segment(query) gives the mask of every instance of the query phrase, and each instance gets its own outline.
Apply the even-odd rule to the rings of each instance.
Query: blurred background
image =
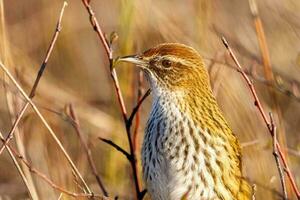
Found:
[[[188,0],[184,1],[138,0],[92,0],[91,4],[103,30],[108,35],[114,31],[120,36],[114,47],[116,56],[131,54],[142,51],[162,42],[180,42],[191,46],[198,50],[203,57],[210,74],[214,93],[227,120],[242,144],[243,162],[243,169],[245,177],[257,186],[256,199],[281,199],[281,188],[277,170],[272,152],[272,140],[255,106],[245,82],[236,71],[221,42],[220,35],[226,37],[255,84],[266,112],[273,111],[278,129],[278,138],[288,158],[290,168],[300,186],[300,23],[300,0],[271,0],[257,1],[257,7],[264,30],[272,67],[272,72],[264,65],[253,15],[247,0]],[[102,45],[90,24],[88,14],[81,1],[69,1],[62,22],[63,27],[37,91],[34,101],[59,138],[91,189],[96,193],[101,193],[88,162],[84,149],[68,116],[68,105],[72,104],[78,116],[83,134],[89,145],[97,169],[111,197],[117,196],[121,199],[133,199],[135,194],[130,165],[124,156],[99,140],[98,137],[110,139],[124,148],[129,149],[122,117],[110,76],[107,58]],[[31,0],[0,0],[0,59],[10,70],[28,94],[38,70],[45,56],[52,37],[63,1]],[[71,168],[52,138],[32,109],[28,108],[17,129],[11,143],[37,169],[44,173],[54,182],[71,191],[82,192],[74,178]],[[17,114],[25,103],[24,99],[1,70],[0,75],[0,131],[6,136],[10,130]],[[6,149],[0,156],[0,199],[29,199],[28,192]],[[123,64],[116,69],[128,112],[136,105],[138,74],[137,69],[127,64]],[[36,196],[40,199],[73,199],[69,196],[63,195],[22,165],[25,174]],[[144,128],[151,104],[151,96],[142,105],[140,126],[138,130],[140,143],[142,141]],[[287,182],[290,199],[297,199],[292,191]],[[148,84],[143,82],[143,88],[147,90]]]

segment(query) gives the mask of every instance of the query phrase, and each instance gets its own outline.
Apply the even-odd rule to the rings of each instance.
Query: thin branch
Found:
[[[51,42],[49,47],[48,48],[46,55],[40,68],[33,86],[30,93],[29,98],[33,98],[35,95],[36,90],[38,86],[40,79],[41,78],[46,67],[51,54],[60,32],[61,32],[62,28],[62,27],[61,23],[65,8],[68,5],[66,1],[64,1],[63,6],[61,10],[54,34]]]
[[[83,3],[88,12],[90,18],[90,22],[93,27],[94,30],[97,34],[103,45],[108,58],[110,58],[110,47],[108,43],[102,30],[101,29],[97,19],[94,12],[91,7],[90,2],[91,1],[86,0],[82,0]]]
[[[282,188],[283,194],[283,200],[287,200],[288,199],[287,194],[286,186],[285,184],[284,173],[280,162],[280,158],[279,158],[277,146],[276,147],[277,141],[277,129],[273,118],[272,113],[269,113],[271,125],[272,131],[272,135],[273,149],[273,153],[276,163],[276,164],[278,171]]]
[[[35,81],[34,85],[31,90],[29,97],[28,97],[24,91],[11,74],[3,64],[4,63],[0,62],[0,65],[2,69],[3,69],[5,73],[11,80],[27,101],[26,103],[19,113],[15,121],[0,150],[0,155],[3,151],[3,150],[8,143],[13,137],[13,134],[17,127],[29,104],[33,107],[34,110],[38,115],[48,130],[63,152],[68,161],[71,165],[73,169],[80,178],[84,184],[88,192],[91,193],[90,189],[89,188],[83,179],[76,167],[60,142],[53,131],[32,101],[31,100],[34,96],[39,82],[42,75],[46,66],[53,49],[54,46],[59,34],[62,27],[61,24],[62,17],[66,6],[67,6],[67,2],[64,2],[60,13],[59,19],[57,23],[56,29],[50,45],[47,51],[46,56],[41,66]]]
[[[139,100],[136,105],[133,109],[131,114],[127,121],[127,126],[129,126],[129,128],[132,124],[132,122],[134,118],[140,107],[144,101],[151,93],[151,89],[148,89],[145,93]]]
[[[140,113],[138,108],[137,111],[135,115],[135,125],[133,133],[133,147],[135,152],[138,151],[138,136],[140,124]],[[140,69],[137,74],[138,78],[138,87],[137,98],[137,102],[140,102],[143,96],[142,97],[143,91],[143,85],[142,87],[143,81],[143,73]]]
[[[10,147],[6,145],[5,147],[7,150],[9,154],[21,177],[28,191],[30,199],[33,199],[33,195],[31,193],[30,187],[25,175],[22,170],[18,162],[17,161],[17,160]],[[0,131],[0,139],[1,139],[3,143],[5,140],[2,133]]]
[[[109,198],[105,197],[104,196],[91,193],[90,194],[80,193],[76,193],[63,188],[55,183],[43,173],[38,170],[29,163],[24,157],[8,144],[7,143],[7,148],[9,148],[14,155],[22,162],[27,166],[30,171],[31,172],[35,174],[46,182],[53,188],[65,194],[76,198],[81,197],[94,198],[102,200],[109,200]],[[2,137],[1,139],[3,143],[5,141]]]
[[[61,23],[64,11],[67,4],[65,1],[63,4],[62,10],[61,8],[60,14],[56,27],[54,34],[49,47],[48,48],[45,58],[41,66],[37,75],[33,86],[29,95],[30,100],[31,99],[35,96],[35,92],[39,83],[40,80],[46,67],[50,56],[52,52],[54,46],[56,42],[60,32],[62,28]],[[5,145],[7,145],[9,141],[13,138],[13,134],[15,131],[28,106],[29,106],[29,102],[26,102],[25,104],[19,113],[16,119],[13,124],[13,125],[6,138],[6,142],[1,146],[0,150],[0,154],[1,154]]]
[[[111,73],[111,75],[117,96],[123,119],[125,127],[130,150],[130,154],[129,154],[131,159],[129,160],[131,165],[136,193],[136,199],[140,200],[141,199],[141,190],[139,184],[138,172],[136,164],[136,154],[131,136],[131,124],[129,127],[128,121],[127,112],[123,98],[120,88],[118,79],[117,74],[114,67],[113,53],[111,45],[107,40],[104,35],[105,35],[102,30],[99,24],[94,12],[91,7],[90,2],[91,1],[86,0],[82,0],[82,2],[86,9],[88,13],[90,18],[90,22],[94,30],[97,34],[100,40],[100,41],[104,47],[106,54],[109,60],[109,66]]]
[[[143,189],[145,190],[141,191],[140,195],[140,199],[143,200],[143,199],[145,196],[147,192],[147,189]]]
[[[265,113],[259,100],[253,84],[252,83],[252,82],[247,75],[243,70],[236,57],[233,53],[228,43],[224,37],[222,37],[222,40],[224,45],[227,49],[229,53],[229,54],[238,68],[237,69],[238,72],[241,73],[241,74],[245,80],[247,84],[250,89],[252,95],[254,99],[254,103],[255,105],[259,110],[262,116],[264,121],[268,128],[269,130],[270,128],[270,122],[269,122],[267,117]]]
[[[60,141],[57,137],[53,130],[42,115],[37,107],[32,101],[26,94],[25,92],[19,84],[5,66],[0,61],[0,66],[5,73],[10,79],[20,92],[22,95],[26,100],[30,104],[34,111],[38,116],[41,120],[45,127],[46,127],[50,134],[57,144],[65,157],[78,177],[79,177],[88,192],[91,193],[91,191],[86,183],[82,177],[80,173],[70,157],[66,151],[64,147]]]
[[[300,102],[300,98],[299,93],[300,89],[299,88],[299,82],[297,82],[294,80],[287,80],[287,78],[282,75],[276,72],[275,77],[277,77],[274,81],[274,88],[278,91],[284,94],[289,97],[291,97],[297,101],[298,102]],[[255,71],[244,69],[244,72],[249,76],[255,80],[267,86],[271,86],[272,84],[271,82],[267,80],[263,77],[259,76],[255,73]],[[214,58],[208,57],[204,57],[205,60],[208,60],[214,63],[220,64],[230,68],[236,70],[236,67],[232,65],[226,61],[221,61]],[[288,86],[288,87],[284,84],[282,83],[286,83]],[[281,81],[276,81],[277,79]]]
[[[125,157],[126,155],[126,158],[130,161],[132,160],[132,156],[125,150],[121,147],[113,142],[113,141],[99,137],[98,137],[100,140],[107,144],[108,144],[118,151],[121,152]]]
[[[108,197],[108,193],[102,181],[98,172],[94,161],[92,157],[92,153],[87,143],[86,139],[85,139],[81,130],[80,123],[76,113],[72,104],[69,105],[70,112],[70,116],[74,123],[72,123],[73,127],[74,127],[77,134],[84,149],[88,159],[89,164],[94,175],[100,188],[104,195]]]
[[[278,152],[282,161],[284,167],[284,171],[286,172],[291,184],[294,191],[298,200],[300,200],[300,193],[295,181],[292,173],[291,172],[286,159],[285,156],[281,150],[280,143],[279,145],[278,140],[276,144]]]
[[[135,115],[135,124],[132,137],[133,146],[133,150],[136,156],[139,152],[140,153],[139,136],[138,138],[139,133],[140,123],[140,111],[139,107],[140,107],[139,105]],[[144,96],[143,93],[143,72],[140,70],[139,69],[137,74],[138,78],[138,84],[137,101],[137,105],[141,101]],[[139,171],[139,166],[137,160],[135,163],[137,171]],[[143,198],[144,194],[143,195],[141,191],[140,196],[141,200]],[[141,189],[141,184],[139,180],[138,181],[139,186]],[[141,106],[141,103],[140,104]],[[127,122],[128,124],[128,121]]]
[[[8,87],[14,87],[9,84],[3,84],[4,86],[6,99],[9,112],[11,121],[13,124],[16,118],[16,115],[19,111],[20,106],[22,106],[24,101],[24,98],[20,98],[19,93],[15,88],[14,90],[18,92],[14,92],[11,92]],[[37,189],[32,177],[32,175],[26,166],[22,163],[20,163],[21,168],[22,172],[26,178],[26,180],[28,183],[28,187],[30,195],[32,200],[38,200],[38,195],[36,189]],[[21,127],[17,127],[17,128],[14,134],[15,139],[15,143],[18,151],[26,157],[26,149],[24,145],[24,142],[22,138],[21,133],[23,130]],[[13,154],[11,152],[11,158],[16,160],[17,162],[17,159],[12,157]],[[19,95],[16,97],[16,93]],[[6,148],[8,151],[7,147]]]
[[[2,145],[0,149],[0,155],[1,155],[5,147],[13,137],[13,135],[15,131],[16,130],[18,125],[22,118],[22,117],[24,114],[29,105],[29,104],[27,101],[21,110],[18,114],[15,121],[14,122],[11,129],[10,130],[6,138],[5,137],[5,141]],[[2,64],[1,62],[0,64]]]
[[[29,104],[30,104],[49,132],[50,134],[58,145],[61,150],[69,163],[76,174],[80,179],[84,185],[86,189],[90,195],[92,193],[90,189],[82,177],[79,171],[66,151],[54,132],[38,109],[32,101],[31,98],[33,98],[40,79],[42,75],[47,63],[50,56],[59,33],[61,29],[61,22],[65,7],[68,5],[65,1],[61,10],[59,19],[57,23],[56,29],[50,45],[49,47],[44,61],[37,76],[35,83],[30,93],[30,96],[28,97],[22,88],[8,70],[3,64],[4,63],[0,62],[0,66],[3,70],[20,92],[25,98],[27,102],[26,103],[19,114],[15,122],[2,147],[1,146],[0,155],[3,150],[4,147],[8,144],[9,140],[13,137],[13,133],[15,130],[25,111]]]
[[[91,3],[87,0],[82,0],[83,3],[88,13],[90,18],[90,22],[93,27],[94,31],[97,33],[98,37],[103,45],[107,56],[109,60],[110,65],[111,75],[117,95],[118,101],[119,102],[122,113],[123,118],[127,120],[127,116],[126,118],[127,113],[124,101],[121,92],[120,88],[119,83],[115,69],[113,67],[113,53],[111,48],[107,40],[106,39],[104,34],[100,26],[93,10],[92,9],[91,5],[88,3]]]
[[[68,5],[65,1],[61,10],[59,19],[57,23],[56,29],[50,45],[47,52],[45,59],[40,69],[33,87],[30,93],[30,94],[29,98],[24,91],[11,74],[4,65],[0,62],[1,67],[5,73],[11,80],[27,101],[23,108],[21,110],[13,126],[0,150],[0,154],[1,154],[4,148],[8,143],[11,138],[13,137],[13,133],[15,130],[22,117],[25,112],[26,109],[29,105],[30,104],[43,123],[49,131],[51,135],[54,139],[62,151],[72,168],[76,173],[76,174],[81,180],[88,192],[91,193],[91,191],[83,179],[81,175],[75,165],[59,140],[56,136],[54,132],[48,124],[47,122],[35,105],[31,100],[34,96],[37,87],[40,79],[46,66],[58,36],[61,29],[61,22],[65,7]]]
[[[238,72],[240,72],[242,76],[247,83],[248,86],[254,99],[254,103],[262,117],[271,135],[272,135],[272,126],[267,117],[258,98],[256,91],[252,83],[247,75],[243,70],[240,64],[228,43],[224,37],[222,37],[222,41],[224,45],[228,51],[229,54],[233,60],[237,67]],[[276,146],[279,154],[284,166],[286,172],[291,184],[294,191],[298,199],[300,199],[300,193],[298,189],[293,176],[290,170],[285,157],[281,149],[280,145],[277,140],[276,142]]]
[[[272,105],[271,105],[275,111],[275,113],[279,123],[280,139],[279,141],[278,141],[276,137],[275,143],[279,143],[280,140],[283,147],[283,152],[286,156],[285,146],[286,148],[286,135],[284,127],[282,118],[283,118],[277,95],[273,89],[275,85],[274,82],[274,74],[273,74],[271,62],[269,50],[263,25],[258,9],[256,2],[256,0],[249,0],[250,9],[252,14],[255,28],[258,42],[260,50],[263,63],[264,75],[267,81],[270,82],[270,87],[267,88],[268,93],[272,100]],[[282,187],[284,196],[285,198],[286,192],[286,191],[284,187]],[[274,156],[276,161],[277,162],[278,157]],[[284,179],[280,181],[285,181],[285,179]],[[280,171],[279,167],[278,170]]]
[[[295,99],[299,102],[300,100],[299,90],[299,84],[300,85],[299,81],[294,80],[285,82],[287,81],[284,80],[290,79],[288,77],[282,74],[278,73],[274,73],[275,83],[277,91],[278,90],[286,95]],[[257,56],[252,53],[247,49],[245,47],[238,43],[233,41],[235,46],[239,48],[243,55],[246,55],[247,58],[258,63],[263,69],[263,64]],[[265,84],[271,86],[272,83],[271,82],[264,79],[258,80],[264,83],[267,83]],[[214,31],[219,35],[224,35],[221,31],[216,29],[216,27],[214,27]],[[293,90],[293,85],[294,85],[298,86],[294,88],[297,90]],[[286,84],[288,84],[288,88],[291,88],[289,89],[288,90]],[[284,66],[280,66],[279,68],[280,68]],[[225,37],[228,38],[229,36]]]

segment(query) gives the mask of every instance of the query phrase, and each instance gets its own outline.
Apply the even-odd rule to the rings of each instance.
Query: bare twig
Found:
[[[15,157],[15,156],[12,151],[10,147],[6,145],[7,146],[5,146],[9,154],[21,177],[28,191],[30,199],[33,199],[33,195],[31,193],[30,187],[28,183],[27,179]],[[2,141],[6,141],[5,140],[2,133],[0,131],[0,138]]]
[[[106,39],[102,30],[99,24],[94,12],[91,7],[90,2],[87,0],[82,0],[83,3],[89,14],[90,18],[90,22],[93,27],[94,30],[97,34],[103,46],[104,46],[105,52],[109,60],[110,65],[111,75],[117,95],[118,99],[121,109],[124,120],[127,120],[127,116],[126,118],[127,113],[124,101],[121,92],[117,76],[115,69],[113,67],[113,53],[111,47]]]
[[[4,65],[0,62],[1,67],[5,73],[10,79],[21,93],[26,100],[26,104],[25,105],[20,112],[17,118],[2,147],[0,151],[0,153],[2,152],[4,147],[8,144],[9,141],[12,137],[15,130],[25,111],[29,104],[30,105],[31,105],[34,110],[43,123],[46,127],[50,134],[58,145],[61,150],[74,171],[84,185],[86,190],[90,194],[92,193],[90,189],[82,177],[80,173],[70,157],[61,143],[54,132],[38,109],[32,101],[31,98],[33,98],[40,79],[46,66],[58,36],[61,29],[61,22],[65,7],[67,6],[67,2],[64,2],[60,14],[59,20],[58,20],[55,32],[45,58],[37,76],[33,87],[30,93],[30,96],[28,97],[22,88],[7,69]]]
[[[133,142],[131,136],[131,130],[132,120],[138,109],[138,107],[134,114],[129,121],[127,115],[127,111],[120,88],[118,78],[114,67],[113,52],[110,44],[105,37],[103,32],[95,16],[95,14],[91,7],[90,2],[87,0],[82,0],[83,3],[89,14],[90,20],[91,25],[92,25],[94,30],[97,34],[101,42],[104,47],[106,54],[109,60],[109,66],[111,71],[111,75],[119,104],[121,111],[125,127],[126,127],[126,132],[129,145],[130,153],[128,153],[124,150],[121,148],[118,150],[122,149],[123,154],[125,154],[129,159],[132,170],[134,182],[136,193],[136,199],[142,200],[143,196],[144,196],[142,192],[141,192],[138,175],[138,172],[136,164],[136,154]],[[114,145],[115,148],[119,147],[118,145]],[[115,144],[112,142],[108,144]]]
[[[139,109],[137,109],[137,111],[135,115],[135,125],[133,133],[133,143],[134,151],[137,151],[139,149],[138,146],[138,132],[140,125],[140,116]],[[143,72],[140,70],[139,69],[137,76],[138,74],[138,87],[137,98],[137,102],[140,102],[142,98],[143,90],[143,85],[142,87],[143,81]]]
[[[65,157],[78,177],[79,177],[89,194],[91,191],[86,183],[82,177],[80,173],[77,168],[68,154],[60,141],[57,137],[53,130],[49,125],[37,107],[32,101],[26,94],[25,92],[19,84],[15,79],[4,65],[0,62],[0,66],[5,73],[10,79],[20,92],[22,95],[31,106],[49,132],[50,134],[57,144]]]
[[[283,145],[283,152],[286,156],[285,146],[286,148],[286,135],[284,127],[282,118],[283,118],[277,95],[273,89],[275,84],[274,83],[274,75],[272,69],[270,55],[265,33],[263,25],[258,9],[256,2],[256,0],[249,0],[250,9],[252,14],[254,24],[258,41],[263,63],[264,75],[267,81],[270,82],[270,86],[267,91],[268,91],[269,95],[272,100],[272,106],[275,112],[275,115],[278,120],[278,125],[280,134],[279,137],[279,142],[276,138],[276,142],[280,143],[282,147]],[[284,195],[287,191],[283,191]],[[281,180],[285,182],[285,179]]]
[[[33,98],[40,79],[42,75],[52,51],[52,50],[57,39],[59,33],[61,29],[61,22],[65,7],[66,7],[67,3],[65,1],[61,10],[60,15],[53,38],[47,52],[46,56],[38,74],[34,85],[30,93],[30,96],[28,97],[22,88],[8,70],[0,61],[0,66],[13,83],[25,98],[27,102],[20,112],[13,126],[1,148],[0,153],[2,152],[4,147],[8,144],[9,140],[13,137],[13,133],[15,130],[25,111],[29,104],[30,105],[31,105],[34,110],[48,130],[51,135],[62,151],[72,168],[80,179],[84,185],[87,191],[91,194],[91,191],[73,162],[61,143],[52,129],[47,122],[38,109],[32,101],[31,98]]]
[[[30,93],[29,98],[33,98],[35,95],[36,90],[38,86],[40,79],[41,78],[46,67],[51,54],[60,32],[61,32],[62,27],[61,23],[65,8],[68,5],[66,1],[64,1],[63,6],[61,10],[54,34],[51,42],[49,47],[48,48],[46,55],[40,68],[33,86]]]
[[[90,6],[90,1],[86,0],[82,0],[83,3],[85,7],[86,8],[90,18],[90,22],[93,27],[94,30],[97,34],[103,45],[105,49],[105,51],[108,57],[110,57],[110,49],[111,51],[108,41],[106,39],[104,34],[100,27],[100,26],[93,10],[92,9],[91,4]]]
[[[89,164],[96,179],[101,191],[102,191],[105,196],[108,196],[108,193],[97,171],[97,169],[93,159],[91,151],[87,143],[87,142],[82,133],[80,125],[79,120],[75,111],[72,104],[69,105],[70,112],[70,116],[74,123],[72,123],[79,138],[82,145],[83,146],[87,156]]]
[[[288,77],[282,74],[276,73],[274,73],[274,80],[276,84],[276,88],[281,92],[291,97],[295,98],[298,102],[300,101],[299,90],[298,90],[299,86],[299,81],[288,81],[289,87],[292,88],[292,83],[295,82],[297,83],[298,87],[295,88],[299,91],[291,91],[293,90],[291,89],[287,89],[285,85],[285,80],[289,79]],[[233,40],[233,45],[239,48],[240,52],[242,52],[243,55],[246,55],[246,58],[253,61],[257,62],[263,68],[264,68],[264,64],[260,61],[259,57],[255,55],[250,51],[244,47],[244,46],[237,42]],[[228,38],[231,37],[228,35],[227,37],[226,34],[222,32],[215,27],[214,26],[214,31],[219,35],[225,35],[227,39]],[[270,87],[272,83],[271,82],[266,80],[267,85],[270,85]],[[275,68],[280,68],[284,66],[278,66]]]
[[[40,68],[36,78],[33,86],[29,95],[30,100],[31,99],[35,96],[35,92],[37,88],[39,82],[47,65],[48,61],[60,32],[62,28],[61,23],[64,11],[67,4],[68,3],[64,2],[60,14],[56,27],[55,32],[51,41],[50,46],[49,46],[44,60]],[[19,113],[15,121],[14,122],[12,127],[7,136],[5,140],[6,140],[4,144],[1,146],[0,150],[0,154],[2,153],[3,149],[8,142],[13,138],[13,134],[17,127],[20,121],[26,110],[29,105],[29,101],[28,103],[27,101]]]
[[[100,140],[107,144],[108,144],[114,148],[118,151],[121,152],[125,157],[126,155],[126,157],[131,163],[132,157],[128,152],[118,145],[113,142],[113,141],[99,137]]]
[[[1,155],[5,147],[13,137],[13,134],[17,128],[17,126],[22,118],[22,117],[24,114],[26,110],[29,105],[29,103],[27,102],[18,114],[16,119],[13,124],[12,127],[9,132],[6,138],[4,143],[2,145],[0,149],[0,155]]]
[[[140,199],[142,200],[145,196],[147,192],[147,189],[145,189],[141,191],[140,195]]]
[[[19,95],[19,92],[14,92],[9,89],[10,84],[3,84],[4,86],[7,105],[11,121],[13,124],[17,116],[16,115],[19,111],[21,105],[22,107],[24,100],[24,98],[20,98],[16,97],[16,93]],[[29,187],[26,187],[30,190],[28,191],[31,195],[32,200],[38,200],[38,197],[36,185],[33,180],[32,175],[27,167],[22,163],[20,163],[21,168],[23,173],[26,178]],[[23,155],[24,155],[26,159],[26,148],[24,145],[23,137],[22,136],[24,132],[22,127],[17,127],[14,134],[16,146],[18,151]],[[6,148],[8,151],[7,147]]]
[[[277,73],[274,75],[276,78],[273,85],[275,89],[279,92],[283,93],[285,95],[294,99],[298,102],[300,102],[300,98],[299,91],[300,91],[299,87],[299,83],[294,80],[289,80],[281,74]],[[272,85],[271,81],[266,80],[264,77],[257,75],[251,68],[249,69],[244,69],[245,73],[253,79],[267,86],[271,86]],[[206,57],[203,59],[208,60],[212,62],[212,63],[216,63],[236,70],[236,67],[232,65],[226,61],[217,60],[216,58]]]
[[[272,126],[267,117],[263,109],[254,87],[252,83],[247,75],[243,70],[239,62],[230,47],[228,43],[224,37],[222,37],[222,41],[224,45],[227,49],[229,54],[233,60],[237,67],[238,72],[240,72],[245,81],[246,81],[249,88],[254,99],[254,103],[262,117],[271,135],[272,133]],[[286,172],[291,184],[294,191],[298,199],[300,199],[300,194],[296,184],[293,176],[290,170],[285,157],[281,149],[280,145],[277,140],[276,142],[276,146],[280,157],[284,166]]]
[[[275,157],[276,164],[278,171],[280,179],[281,184],[282,186],[283,196],[283,200],[288,200],[286,187],[285,183],[284,174],[280,161],[280,159],[278,154],[278,150],[276,145],[277,141],[277,129],[273,118],[272,113],[269,113],[271,126],[272,132],[273,151],[274,159]]]
[[[99,24],[94,12],[91,7],[90,2],[87,0],[82,0],[83,3],[89,14],[90,18],[90,22],[93,27],[94,30],[97,34],[103,46],[104,46],[105,52],[109,60],[110,65],[111,75],[117,95],[119,104],[120,104],[121,109],[123,117],[123,118],[127,120],[126,116],[127,114],[126,108],[120,88],[119,83],[115,69],[113,67],[113,53],[111,48],[108,42],[105,37],[103,32]]]
[[[147,98],[143,94],[143,72],[140,70],[139,69],[137,76],[138,74],[138,84],[137,101],[137,110],[135,116],[135,124],[132,137],[133,147],[134,151],[136,155],[140,153],[139,142],[138,143],[139,136],[138,138],[139,133],[140,121],[140,114],[139,109],[140,111],[138,104],[139,106],[139,102],[144,102],[140,100]],[[139,167],[138,162],[135,162],[136,167],[137,171],[139,171]],[[140,181],[139,183],[138,182],[139,186],[141,189]],[[141,197],[142,193],[142,191],[140,194]],[[129,122],[130,121],[126,122],[129,123]],[[141,106],[141,103],[140,104]]]
[[[140,107],[144,101],[151,93],[151,89],[148,89],[145,93],[139,100],[136,105],[133,109],[131,114],[127,121],[128,126],[131,126],[132,124],[132,122],[134,118]]]
[[[8,144],[7,143],[7,148],[21,161],[28,167],[31,172],[35,174],[46,182],[53,188],[63,193],[76,198],[80,197],[97,198],[95,199],[105,200],[109,200],[109,198],[105,197],[104,196],[91,193],[89,194],[82,193],[78,193],[72,192],[60,186],[55,183],[43,173],[38,170],[34,167],[20,154],[13,148]],[[2,142],[4,142],[5,141],[3,137],[1,137]]]

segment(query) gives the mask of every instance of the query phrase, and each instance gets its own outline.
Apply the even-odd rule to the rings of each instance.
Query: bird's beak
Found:
[[[139,55],[129,55],[131,56],[126,56],[118,58],[118,61],[120,61],[132,63],[140,67],[145,67],[147,65],[147,61],[143,59],[143,57]]]

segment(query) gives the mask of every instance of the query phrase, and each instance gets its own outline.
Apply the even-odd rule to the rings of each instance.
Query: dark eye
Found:
[[[163,60],[162,61],[162,65],[166,68],[167,68],[171,67],[172,63],[170,60],[166,59],[165,59]]]

